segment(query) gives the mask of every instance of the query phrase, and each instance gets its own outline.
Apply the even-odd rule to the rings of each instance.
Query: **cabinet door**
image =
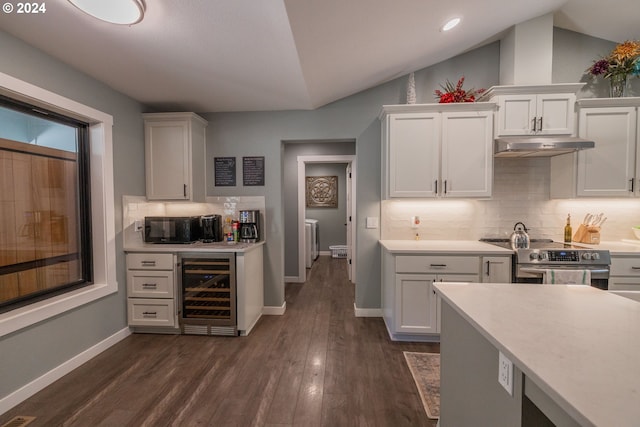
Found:
[[[482,270],[481,275],[483,283],[511,283],[511,256],[486,256],[482,258]]]
[[[491,112],[483,111],[479,112],[468,112],[442,113],[442,195],[446,197],[487,197],[491,196],[493,176],[493,116]]]
[[[498,98],[497,129],[496,136],[506,136],[529,135],[535,133],[534,128],[535,124],[534,121],[536,117],[536,95],[503,95]]]
[[[190,188],[187,187],[190,175],[189,128],[187,121],[178,121],[150,122],[145,123],[145,155],[146,177],[146,192],[148,200],[184,200],[188,199]]]
[[[437,333],[437,303],[436,296],[433,292],[433,283],[435,279],[435,275],[416,274],[396,274],[396,280],[394,318],[395,316],[394,326],[395,332],[401,333],[422,334],[428,334]]]
[[[613,107],[609,108],[585,108],[580,111],[579,122],[579,135],[584,138],[592,139],[596,143],[595,148],[578,152],[577,196],[600,196],[629,197],[633,195],[632,187],[635,170],[636,132],[636,124],[637,116],[635,107]]]
[[[574,126],[575,106],[576,98],[574,94],[543,94],[537,96],[536,105],[536,121],[537,119],[536,133],[543,135],[570,135],[574,133]]]
[[[440,115],[436,113],[417,113],[415,114],[393,114],[388,117],[388,133],[386,137],[389,145],[388,149],[389,197],[436,197],[437,180],[439,175],[440,148]]]

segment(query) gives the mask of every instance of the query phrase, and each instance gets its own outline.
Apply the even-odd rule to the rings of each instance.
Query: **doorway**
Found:
[[[353,227],[353,218],[355,218],[356,204],[355,196],[356,182],[356,155],[311,155],[309,156],[298,156],[297,160],[298,164],[297,182],[298,194],[298,213],[297,218],[298,240],[298,282],[304,282],[306,278],[305,247],[305,233],[306,205],[305,188],[306,168],[308,164],[324,163],[333,164],[344,164],[346,169],[345,177],[346,181],[346,210],[345,219],[347,247],[347,267],[349,279],[354,284],[356,280],[355,275],[355,256],[356,251],[355,246],[355,227]]]

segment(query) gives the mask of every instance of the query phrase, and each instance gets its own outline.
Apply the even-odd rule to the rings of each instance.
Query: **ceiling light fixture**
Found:
[[[85,13],[106,22],[123,25],[132,25],[138,23],[143,19],[145,8],[145,4],[143,0],[112,0],[108,1],[100,0],[67,0],[73,5]]]
[[[448,21],[441,27],[441,31],[444,32],[448,31],[452,29],[458,25],[461,21],[461,18],[457,17],[453,18]]]

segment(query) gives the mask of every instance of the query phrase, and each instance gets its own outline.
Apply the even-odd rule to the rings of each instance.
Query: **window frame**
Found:
[[[0,72],[0,94],[16,100],[53,111],[89,124],[89,162],[91,166],[90,175],[93,274],[93,284],[0,314],[0,337],[4,336],[118,292],[116,265],[115,229],[115,210],[113,180],[112,136],[113,116],[6,74]]]

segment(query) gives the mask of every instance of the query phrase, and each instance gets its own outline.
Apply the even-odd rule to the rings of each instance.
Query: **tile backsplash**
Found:
[[[123,200],[123,247],[136,247],[143,244],[143,237],[141,233],[135,231],[135,221],[143,221],[145,216],[197,216],[211,214],[220,214],[224,220],[228,215],[234,219],[238,219],[239,210],[260,210],[263,227],[267,224],[265,216],[265,196],[207,197],[204,203],[149,201],[143,196],[132,196],[124,195]]]
[[[640,224],[640,198],[620,199],[601,198],[550,200],[550,162],[549,158],[506,159],[496,158],[494,165],[494,185],[492,198],[487,200],[461,199],[416,199],[384,200],[381,205],[381,239],[414,239],[417,232],[422,240],[476,240],[483,237],[509,237],[516,222],[522,221],[527,227],[531,238],[548,238],[561,241],[567,214],[571,214],[574,233],[586,213],[603,213],[608,218],[601,231],[601,240],[635,239],[631,227]],[[420,216],[420,224],[416,230],[410,227],[411,216]]]

